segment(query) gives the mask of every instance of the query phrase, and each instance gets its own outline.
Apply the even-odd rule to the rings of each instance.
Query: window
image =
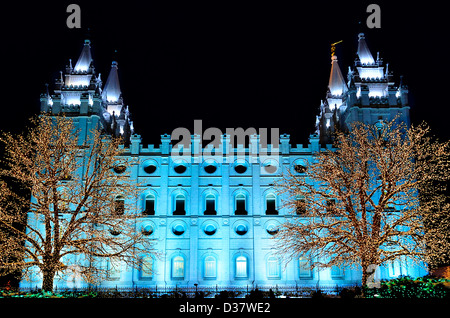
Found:
[[[154,165],[152,164],[150,164],[144,167],[144,171],[148,174],[152,174],[156,171],[157,167]]]
[[[174,171],[179,174],[180,174],[184,173],[187,169],[187,167],[186,166],[182,164],[179,164],[174,167]]]
[[[68,212],[69,208],[69,197],[68,193],[67,188],[63,188],[60,192],[60,201],[59,199],[60,204],[58,206],[60,212]]]
[[[184,215],[186,214],[185,207],[185,196],[181,194],[178,194],[175,198],[175,210],[173,213],[173,215]]]
[[[278,213],[278,211],[276,209],[276,196],[273,194],[268,194],[266,197],[266,215],[277,215]]]
[[[141,279],[151,279],[153,275],[153,258],[149,256],[148,256],[141,258],[141,262],[140,275]]]
[[[344,272],[342,268],[336,265],[331,267],[331,277],[334,278],[343,278],[344,274]]]
[[[214,195],[212,194],[208,194],[205,199],[205,204],[206,208],[204,212],[204,215],[216,215],[217,213],[215,209],[216,201],[216,199]]]
[[[334,199],[330,199],[326,200],[326,209],[327,213],[330,213],[336,215],[337,213],[336,204],[336,200]]]
[[[311,270],[310,263],[309,259],[306,257],[300,257],[299,260],[299,277],[302,278],[312,278],[312,274]]]
[[[296,214],[298,215],[302,215],[306,214],[306,201],[304,197],[298,197],[296,200]]]
[[[272,256],[267,259],[267,277],[270,278],[275,279],[279,279],[280,277],[280,268],[279,263],[277,258],[273,256]]]
[[[116,261],[109,261],[108,264],[107,268],[108,270],[108,276],[109,280],[120,280],[121,266],[120,262]]]
[[[235,277],[238,278],[247,278],[248,274],[247,273],[247,259],[246,257],[241,255],[242,256],[237,257],[236,260],[236,273]]]
[[[146,236],[148,236],[152,234],[153,234],[154,230],[152,226],[152,225],[147,224],[149,225],[145,225],[142,229],[142,234]]]
[[[212,278],[216,278],[216,260],[214,256],[208,256],[205,258],[204,265],[204,277],[212,279]]]
[[[266,229],[267,233],[271,235],[274,235],[278,233],[279,231],[278,226],[272,223],[270,224],[266,227]]]
[[[235,227],[235,232],[239,235],[244,235],[248,232],[248,228],[246,224],[241,223],[239,224]]]
[[[124,200],[122,196],[118,196],[115,201],[114,206],[114,215],[123,215],[125,210],[124,201]]]
[[[246,172],[247,171],[247,167],[246,166],[242,164],[237,164],[239,165],[236,165],[234,169],[238,174],[242,174]]]
[[[175,235],[179,236],[183,234],[185,231],[185,227],[181,224],[177,224],[172,227],[172,231]]]
[[[124,165],[118,165],[114,167],[113,170],[118,174],[120,174],[126,171],[126,166]]]
[[[217,169],[217,167],[213,164],[209,164],[205,166],[204,169],[206,173],[210,174],[214,173]]]
[[[204,231],[205,234],[210,236],[215,234],[215,233],[217,230],[216,226],[213,224],[209,224],[205,226]]]
[[[235,215],[247,215],[246,206],[246,197],[243,193],[239,194],[235,197],[235,205],[236,209],[235,211]]]
[[[177,256],[173,258],[172,265],[172,278],[177,279],[184,279],[184,270],[185,272],[184,263],[185,265],[184,258],[181,256]]]
[[[305,173],[307,169],[305,166],[300,164],[296,164],[294,167],[294,170],[298,173]]]
[[[147,195],[145,199],[145,209],[143,212],[144,215],[155,215],[155,198],[154,196],[150,194],[151,195]]]

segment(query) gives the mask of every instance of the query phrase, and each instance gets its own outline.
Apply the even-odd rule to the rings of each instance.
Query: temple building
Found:
[[[278,145],[270,151],[259,142],[260,134],[249,134],[249,146],[233,144],[230,135],[222,134],[223,157],[209,151],[200,156],[193,155],[204,152],[199,135],[193,134],[189,151],[192,156],[172,156],[173,146],[170,135],[162,135],[160,145],[143,145],[139,134],[135,132],[129,109],[124,102],[119,82],[118,63],[113,60],[105,85],[95,70],[91,52],[91,42],[86,39],[79,58],[73,68],[71,60],[56,82],[53,92],[41,95],[41,111],[57,115],[63,113],[70,118],[86,137],[91,129],[99,127],[106,134],[125,137],[124,156],[136,158],[139,162],[126,171],[131,179],[143,185],[140,196],[136,198],[135,210],[125,212],[139,214],[136,227],[151,239],[155,239],[155,247],[164,257],[159,258],[143,254],[140,269],[132,269],[124,266],[119,270],[111,271],[108,279],[102,282],[100,286],[147,287],[180,287],[187,286],[212,287],[317,286],[351,286],[361,283],[361,272],[354,269],[334,267],[324,270],[310,270],[310,259],[298,258],[284,264],[277,253],[272,238],[277,232],[279,225],[301,212],[282,209],[282,199],[275,190],[274,184],[288,168],[301,176],[303,168],[315,152],[332,148],[332,134],[335,129],[350,129],[353,122],[376,123],[380,120],[390,120],[396,117],[409,125],[408,89],[402,82],[396,83],[392,73],[379,56],[374,59],[363,34],[359,34],[356,60],[344,78],[336,55],[332,55],[328,89],[316,120],[316,131],[310,135],[308,146],[292,145],[287,134],[279,134]],[[377,278],[392,278],[401,275],[420,276],[425,274],[425,269],[409,263],[406,259],[381,268]],[[57,278],[54,283],[59,287],[73,286],[72,282]],[[41,281],[23,280],[21,287],[39,286]],[[241,156],[224,156],[240,152]],[[87,284],[76,282],[81,287]]]

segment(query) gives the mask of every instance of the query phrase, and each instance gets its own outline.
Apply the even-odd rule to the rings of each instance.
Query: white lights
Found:
[[[366,67],[358,67],[358,72],[361,78],[365,79],[369,78],[380,79],[378,78],[383,78],[384,74],[383,73],[383,67],[372,68]]]

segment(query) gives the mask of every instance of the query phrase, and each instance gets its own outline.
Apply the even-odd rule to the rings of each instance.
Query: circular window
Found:
[[[217,167],[216,166],[212,164],[209,164],[204,167],[205,173],[206,171],[209,175],[210,174],[214,173],[217,169]]]
[[[149,165],[148,165],[144,167],[144,171],[149,174],[151,174],[155,172],[157,168],[155,165],[151,164]]]
[[[276,166],[271,164],[268,164],[264,166],[264,170],[268,173],[271,174],[276,172],[277,171],[277,167]]]
[[[177,224],[172,227],[172,231],[175,235],[179,236],[183,234],[185,231],[185,229],[183,225],[181,224]]]
[[[126,166],[124,165],[118,165],[113,168],[113,169],[116,173],[120,174],[126,171]]]
[[[142,234],[147,236],[152,234],[153,232],[154,231],[152,226],[151,225],[147,225],[143,227],[142,230]]]
[[[118,229],[111,228],[109,231],[111,235],[116,236],[120,235],[120,231],[116,230]]]
[[[277,234],[279,230],[277,226],[274,224],[269,224],[266,229],[267,233],[271,235],[273,235]]]
[[[216,226],[212,224],[208,224],[204,229],[204,233],[211,236],[211,235],[215,234],[217,230]]]
[[[248,227],[244,224],[238,224],[235,229],[235,232],[239,235],[245,235],[248,231]]]
[[[304,165],[298,164],[297,163],[294,167],[295,171],[298,173],[305,173],[307,169]]]
[[[247,167],[245,165],[241,164],[237,164],[234,169],[237,173],[241,174],[246,172],[247,171]]]
[[[174,171],[179,174],[180,174],[184,173],[187,169],[185,165],[181,164],[178,165],[174,167]]]

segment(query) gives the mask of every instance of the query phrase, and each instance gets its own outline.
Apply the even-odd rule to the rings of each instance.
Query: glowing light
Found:
[[[368,78],[375,78],[375,79],[379,78],[383,78],[383,69],[382,67],[378,68],[367,68],[359,67],[358,70],[360,77],[365,79]]]

